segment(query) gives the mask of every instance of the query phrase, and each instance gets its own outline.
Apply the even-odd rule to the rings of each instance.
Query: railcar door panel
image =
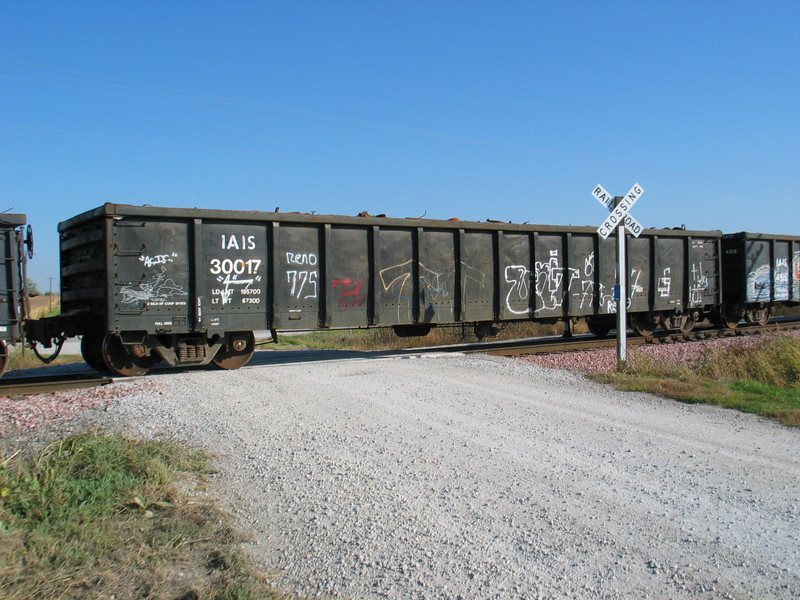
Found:
[[[461,281],[463,313],[461,317],[462,321],[486,321],[494,319],[494,292],[492,284],[495,280],[494,241],[494,236],[491,232],[467,231],[463,237],[461,264]]]
[[[268,266],[266,228],[259,224],[206,223],[202,224],[202,262],[198,269],[199,314],[203,326],[211,332],[226,331],[260,330],[267,328],[268,293],[267,280]]]
[[[175,332],[187,332],[191,326],[190,313],[192,304],[191,265],[188,226],[186,222],[131,220],[114,220],[111,227],[111,252],[109,267],[111,308],[109,312],[109,329],[118,331]]]
[[[332,227],[330,236],[331,240],[329,271],[330,287],[328,291],[329,305],[331,309],[331,327],[364,327],[368,326],[368,301],[371,296],[371,288],[369,280],[369,258],[370,254],[368,229],[363,228]]]

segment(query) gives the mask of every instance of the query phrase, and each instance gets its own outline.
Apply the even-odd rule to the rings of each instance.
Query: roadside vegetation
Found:
[[[5,600],[39,599],[140,598],[179,600],[252,600],[277,597],[270,590],[267,580],[254,569],[240,548],[242,539],[229,525],[230,518],[203,496],[203,480],[210,473],[207,455],[164,442],[140,441],[99,433],[84,433],[49,445],[36,458],[0,454],[0,589]]]
[[[710,350],[700,359],[692,363],[665,359],[657,360],[634,356],[623,369],[592,375],[595,380],[611,384],[624,391],[643,391],[687,402],[714,404],[768,417],[790,426],[800,426],[800,339],[790,336],[764,337],[750,346]]]
[[[83,362],[82,356],[78,355],[64,354],[60,354],[53,362],[45,364],[37,358],[32,350],[28,348],[17,347],[9,349],[9,359],[8,370],[12,370],[33,369],[48,366]],[[53,349],[40,349],[40,352],[46,357],[52,353]]]

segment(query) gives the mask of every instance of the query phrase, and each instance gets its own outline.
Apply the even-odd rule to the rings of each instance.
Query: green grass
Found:
[[[239,548],[241,540],[228,523],[229,519],[195,490],[209,470],[207,455],[164,442],[146,442],[97,433],[88,433],[64,439],[45,448],[36,458],[28,459],[15,455],[0,457],[0,589],[5,600],[38,599],[140,598],[240,600],[274,598],[265,579],[255,571]]]
[[[592,375],[596,380],[612,384],[625,391],[643,391],[687,402],[699,402],[713,404],[768,417],[790,426],[800,426],[800,340],[785,335],[766,339],[746,348],[740,346],[709,352],[694,364],[670,361],[655,361],[644,358],[633,358],[622,370]]]

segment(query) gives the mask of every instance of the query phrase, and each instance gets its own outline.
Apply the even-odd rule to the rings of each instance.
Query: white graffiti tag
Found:
[[[510,265],[505,268],[505,281],[511,285],[506,296],[506,306],[509,311],[515,314],[528,314],[528,307],[520,310],[514,308],[513,304],[527,301],[529,296],[529,271],[527,267],[522,265]]]

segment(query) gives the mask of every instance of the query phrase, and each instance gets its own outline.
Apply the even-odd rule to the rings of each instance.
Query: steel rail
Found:
[[[23,396],[94,387],[108,384],[112,382],[112,378],[82,375],[22,377],[0,380],[0,396]]]
[[[569,338],[539,338],[522,342],[471,345],[463,347],[461,351],[467,353],[485,353],[493,355],[510,356],[608,348],[615,347],[617,342],[615,336],[599,338],[590,334],[582,334]],[[731,329],[722,329],[711,327],[699,328],[687,333],[660,331],[649,337],[645,337],[629,334],[628,344],[634,346],[649,344],[695,341],[783,332],[800,328],[800,320],[786,320],[773,322],[763,326],[757,325],[744,325]]]

